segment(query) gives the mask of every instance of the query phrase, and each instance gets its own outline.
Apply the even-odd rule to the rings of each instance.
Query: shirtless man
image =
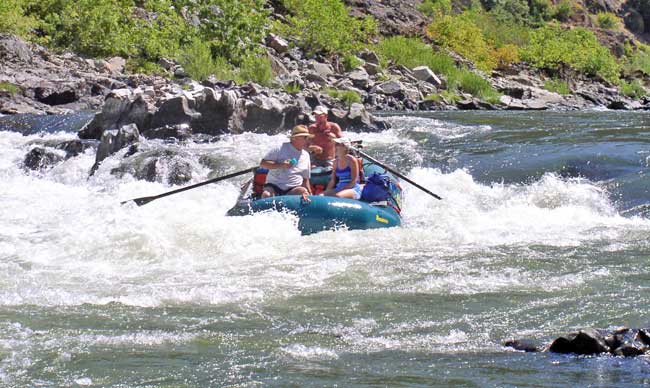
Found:
[[[309,149],[312,153],[312,164],[316,166],[331,166],[335,156],[335,148],[334,139],[343,137],[342,130],[338,124],[328,121],[328,110],[325,106],[319,105],[314,110],[315,123],[309,126],[309,132],[314,136],[310,141]]]

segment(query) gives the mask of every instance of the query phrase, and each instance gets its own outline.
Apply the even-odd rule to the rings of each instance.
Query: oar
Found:
[[[434,193],[425,188],[413,181],[408,178],[394,169],[382,163],[363,152],[355,148],[350,147],[357,152],[362,156],[372,162],[382,167],[393,174],[416,187],[437,199],[441,200],[442,198]]]
[[[154,196],[145,197],[137,198],[121,202],[122,205],[129,202],[133,201],[139,206],[144,205],[154,200],[178,193],[195,188],[209,184],[214,183],[231,178],[249,173],[254,171],[258,166],[254,166],[243,170],[226,175],[215,178],[209,180],[185,187],[167,192]]]

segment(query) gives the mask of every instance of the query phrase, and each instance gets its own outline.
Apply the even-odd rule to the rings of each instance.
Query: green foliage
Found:
[[[213,58],[211,48],[209,43],[205,42],[200,39],[196,38],[186,47],[184,51],[179,57],[179,61],[188,75],[193,79],[198,80],[204,80],[211,75],[215,75],[219,79],[234,79],[233,71],[227,61],[221,57]]]
[[[620,87],[621,93],[627,96],[635,99],[639,99],[646,95],[647,93],[646,89],[643,86],[639,80],[633,80],[632,82],[628,82],[624,81],[621,82]]]
[[[377,33],[377,26],[373,17],[367,17],[361,20],[349,16],[349,8],[340,0],[283,0],[284,5],[291,15],[287,16],[287,24],[275,23],[274,28],[279,34],[295,38],[303,49],[309,53],[346,53],[358,50],[365,44],[369,43]]]
[[[264,0],[201,0],[197,1],[185,0],[190,11],[196,13],[201,20],[200,35],[203,40],[209,41],[212,47],[213,56],[227,58],[233,65],[238,65],[253,52],[257,52],[259,43],[262,42],[268,30],[268,25],[267,21],[268,13],[266,9]]]
[[[295,82],[291,82],[284,85],[283,90],[287,93],[292,94],[296,94],[300,92],[301,90],[301,88],[299,84]]]
[[[554,19],[559,20],[557,21],[565,22],[569,20],[573,13],[573,8],[572,3],[568,0],[561,0],[554,8],[552,13]]]
[[[568,83],[562,80],[558,79],[551,79],[553,80],[548,80],[544,82],[544,89],[553,92],[557,93],[561,95],[567,95],[571,93]]]
[[[612,30],[616,30],[620,28],[621,23],[618,17],[614,14],[610,12],[599,12],[596,16],[597,25],[601,28],[606,29]]]
[[[458,84],[461,90],[487,101],[496,103],[501,95],[497,92],[487,80],[475,73],[468,70],[463,69],[458,72]]]
[[[491,14],[497,16],[497,20],[508,23],[523,24],[527,23],[530,16],[530,9],[527,1],[523,0],[504,0],[497,3],[490,11]]]
[[[351,70],[363,65],[363,61],[361,59],[354,55],[350,53],[343,55],[342,62],[346,71],[351,71]]]
[[[138,71],[157,72],[162,71],[155,63],[162,58],[180,58],[190,73],[200,78],[213,73],[232,74],[231,65],[242,66],[245,78],[259,76],[264,78],[262,69],[249,61],[243,67],[245,59],[260,53],[259,44],[267,34],[267,13],[264,0],[41,0],[29,3],[25,10],[25,14],[38,20],[38,42],[64,49],[71,49],[82,54],[99,57],[119,55],[128,59],[130,68]],[[195,38],[205,42],[204,46],[198,48]],[[223,65],[223,58],[228,58],[228,66]],[[201,22],[197,25],[190,23],[192,19]],[[195,59],[188,58],[194,54],[200,55]],[[27,0],[4,0],[14,2]]]
[[[553,10],[553,5],[550,0],[530,0],[529,6],[530,10],[530,14],[529,25],[534,26],[540,26],[546,21],[550,20],[552,16]]]
[[[470,18],[476,26],[480,26],[484,39],[496,48],[511,45],[518,47],[522,47],[527,45],[529,41],[530,28],[524,22],[518,21],[512,14],[501,8],[497,4],[497,7],[488,13],[482,12],[476,12],[466,13],[466,17]]]
[[[430,17],[436,17],[451,13],[452,6],[451,5],[451,0],[425,0],[417,6],[417,10]]]
[[[337,99],[341,101],[349,108],[353,103],[361,103],[361,97],[358,92],[351,90],[341,90],[330,88],[325,89],[325,91],[330,97]]]
[[[640,71],[647,75],[650,75],[650,50],[646,50],[640,49],[633,53],[630,58],[626,67],[627,73],[632,73],[636,71]]]
[[[620,67],[616,60],[606,47],[602,46],[592,32],[583,28],[575,28],[566,31],[559,26],[550,24],[532,32],[530,45],[522,53],[523,59],[528,61],[534,66],[539,68],[558,69],[565,65],[591,76],[599,75],[612,82],[617,82],[619,78]]]
[[[14,95],[20,92],[20,88],[18,86],[8,82],[0,82],[0,91],[5,91],[12,95]]]
[[[496,66],[496,62],[491,55],[491,46],[484,36],[481,29],[473,22],[471,11],[460,15],[452,16],[447,15],[437,19],[428,26],[427,31],[429,36],[443,46],[448,48],[467,58],[474,62],[479,69],[487,71],[491,70]]]
[[[396,64],[411,68],[419,66],[427,66],[436,73],[448,75],[456,71],[455,61],[449,56],[440,52],[436,52],[428,45],[416,38],[409,38],[401,36],[395,36],[382,40],[375,48],[383,62],[391,61]]]
[[[265,55],[257,56],[259,55],[251,55],[245,58],[244,57],[236,77],[236,82],[243,83],[251,81],[264,86],[270,86],[271,82],[273,78],[273,74],[269,58]]]
[[[24,37],[28,34],[30,30],[36,26],[36,21],[34,18],[25,15],[25,8],[27,4],[27,0],[2,0],[0,3],[0,33],[13,33]]]

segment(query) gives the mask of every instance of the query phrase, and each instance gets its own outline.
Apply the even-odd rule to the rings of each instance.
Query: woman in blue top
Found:
[[[360,179],[359,166],[356,158],[349,153],[351,145],[350,141],[346,138],[339,138],[334,139],[335,145],[336,158],[333,165],[332,174],[326,189],[322,195],[335,196],[341,198],[359,199],[362,191],[362,187],[359,183]]]

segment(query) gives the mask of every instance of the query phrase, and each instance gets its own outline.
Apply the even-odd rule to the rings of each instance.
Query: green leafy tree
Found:
[[[612,82],[618,82],[620,73],[620,66],[608,49],[602,45],[592,31],[582,28],[575,28],[568,30],[563,29],[558,25],[550,24],[532,32],[530,45],[522,53],[523,58],[538,68],[558,69],[565,65],[591,76],[599,75]]]
[[[36,25],[36,20],[29,16],[25,15],[25,7],[27,4],[27,0],[2,0],[0,3],[0,33],[14,33],[25,37]]]
[[[326,53],[345,53],[359,49],[365,44],[370,42],[377,33],[377,27],[374,18],[370,17],[359,19],[349,16],[349,8],[340,0],[284,0],[283,4],[291,14],[287,18],[287,24],[278,24],[274,27],[281,34],[294,37],[302,48],[311,53],[321,52]]]

